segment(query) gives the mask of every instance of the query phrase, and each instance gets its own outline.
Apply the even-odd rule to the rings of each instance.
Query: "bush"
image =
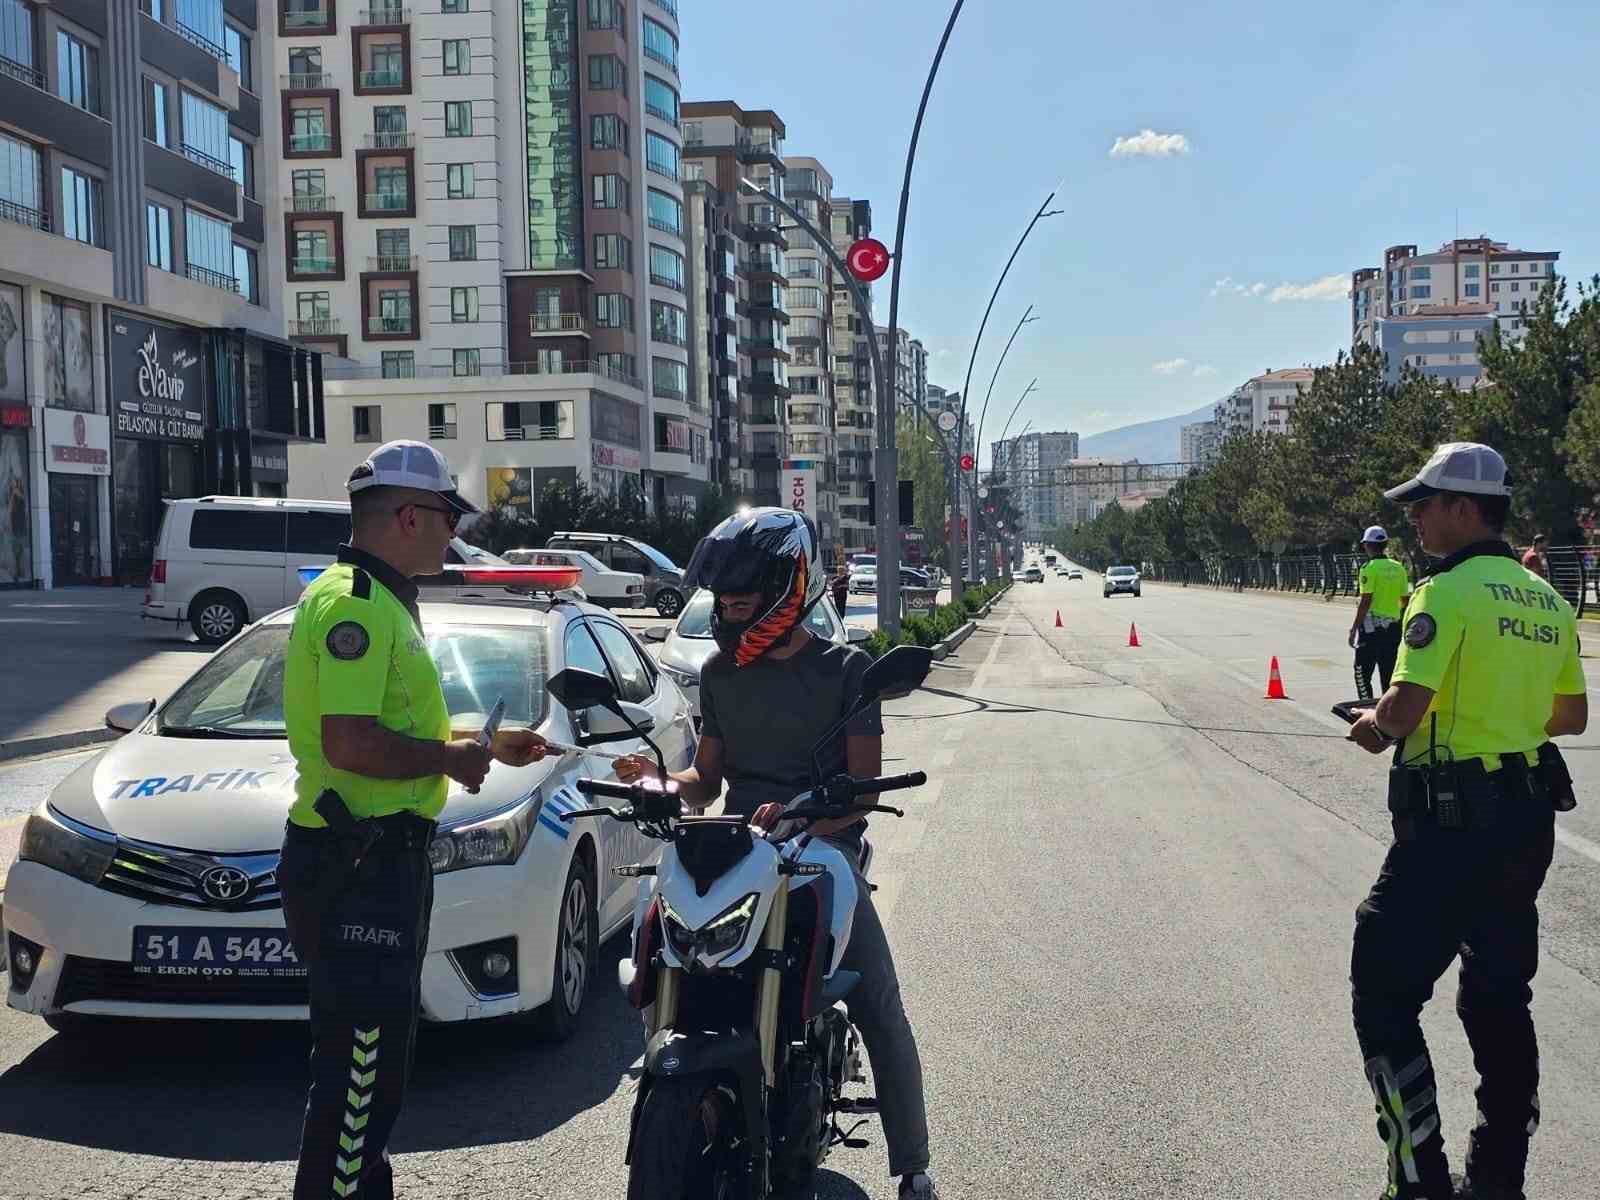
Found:
[[[933,647],[940,639],[931,618],[918,615],[906,618],[901,627],[900,644]]]
[[[875,660],[880,657],[891,648],[893,644],[887,634],[880,630],[873,630],[866,642],[862,643],[862,648]]]

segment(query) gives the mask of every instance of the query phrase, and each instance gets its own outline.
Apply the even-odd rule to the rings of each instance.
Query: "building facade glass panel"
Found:
[[[528,215],[528,256],[530,269],[573,269],[583,266],[582,190],[579,186],[578,98],[574,72],[576,0],[522,0],[523,83]]]

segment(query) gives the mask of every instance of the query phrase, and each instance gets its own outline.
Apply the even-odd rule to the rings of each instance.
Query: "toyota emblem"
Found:
[[[248,874],[242,870],[231,866],[216,866],[205,871],[200,877],[200,889],[207,898],[222,903],[237,902],[245,898],[250,889],[251,880]]]

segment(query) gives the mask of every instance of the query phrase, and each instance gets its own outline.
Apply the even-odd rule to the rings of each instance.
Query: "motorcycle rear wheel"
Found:
[[[734,1149],[739,1115],[727,1095],[707,1077],[654,1080],[642,1106],[635,1134],[627,1200],[754,1200],[744,1164],[738,1160],[744,1151]]]

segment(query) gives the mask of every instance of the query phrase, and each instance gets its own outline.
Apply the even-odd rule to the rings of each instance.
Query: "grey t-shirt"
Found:
[[[724,745],[725,812],[749,817],[765,802],[785,804],[811,786],[811,749],[818,739],[842,717],[860,694],[861,680],[872,659],[862,650],[814,637],[796,655],[780,661],[764,655],[745,667],[736,666],[731,656],[719,650],[702,666],[700,688],[702,735],[720,739]],[[821,754],[823,780],[846,769],[846,735],[882,735],[881,705],[875,703],[856,716]],[[858,849],[867,824],[862,821],[834,837]]]

